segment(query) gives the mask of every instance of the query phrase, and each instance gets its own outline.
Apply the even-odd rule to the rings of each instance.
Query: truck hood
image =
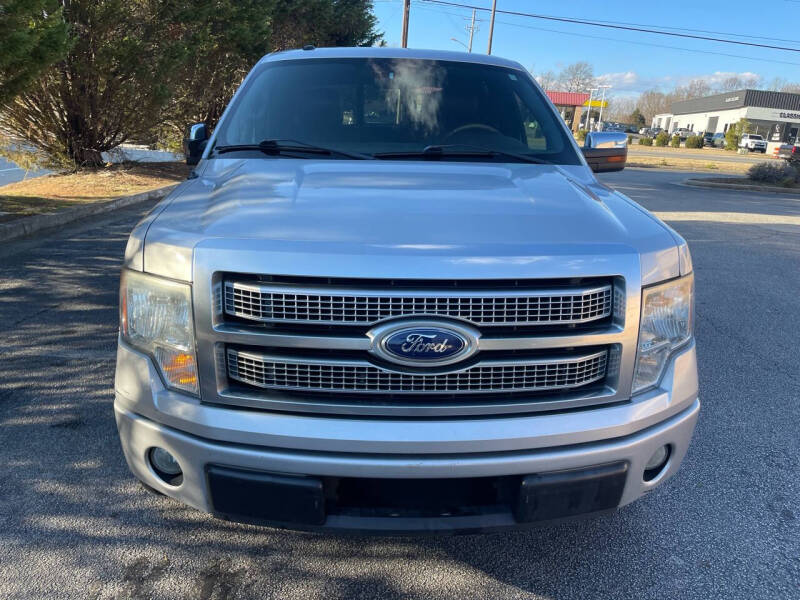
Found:
[[[598,183],[586,167],[564,167],[547,165],[434,162],[264,159],[217,159],[204,162],[200,177],[186,182],[164,202],[149,224],[143,252],[143,269],[191,281],[192,250],[197,247],[286,253],[411,256],[425,255],[471,257],[636,254],[656,253],[662,271],[665,255],[674,253],[677,258],[676,240],[663,224],[626,198]]]

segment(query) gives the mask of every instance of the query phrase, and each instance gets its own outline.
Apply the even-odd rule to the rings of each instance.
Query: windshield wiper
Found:
[[[512,158],[518,161],[539,164],[551,164],[550,162],[530,155],[495,149],[478,145],[466,144],[447,144],[443,145],[430,145],[419,151],[386,152],[373,154],[375,158],[384,159],[421,158],[427,160],[438,160],[445,156],[452,157],[503,157]]]
[[[357,153],[323,147],[296,140],[286,139],[269,139],[264,140],[257,144],[246,144],[224,145],[216,146],[213,150],[214,153],[219,154],[238,151],[258,151],[271,156],[276,156],[284,152],[291,152],[324,155],[338,155],[353,159],[364,160],[370,160],[374,158],[367,154]]]

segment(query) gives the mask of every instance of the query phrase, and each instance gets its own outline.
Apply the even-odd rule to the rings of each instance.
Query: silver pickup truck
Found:
[[[121,318],[114,405],[122,447],[131,471],[150,488],[225,519],[293,528],[390,532],[449,530],[472,531],[521,526],[614,510],[639,498],[675,473],[688,448],[699,410],[693,319],[693,269],[687,244],[680,236],[634,202],[596,180],[593,171],[623,169],[627,150],[614,133],[590,134],[580,149],[554,107],[521,64],[492,56],[383,48],[307,49],[270,54],[253,67],[212,134],[202,124],[190,127],[186,145],[195,172],[136,226],[128,242],[121,282]]]

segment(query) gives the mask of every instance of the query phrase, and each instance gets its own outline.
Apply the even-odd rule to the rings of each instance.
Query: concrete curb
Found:
[[[740,184],[713,182],[690,178],[684,181],[685,184],[696,187],[700,187],[720,189],[727,189],[759,192],[764,193],[770,193],[796,195],[800,195],[800,189],[792,188],[786,188],[774,186],[764,186]]]
[[[106,201],[79,206],[59,211],[53,214],[28,216],[8,223],[0,224],[0,243],[23,238],[40,231],[59,227],[75,222],[84,218],[110,212],[128,206],[147,201],[159,200],[165,197],[180,184],[177,184],[133,195],[120,197]]]

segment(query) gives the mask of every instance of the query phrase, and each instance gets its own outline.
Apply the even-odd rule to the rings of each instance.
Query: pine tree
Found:
[[[69,33],[68,28],[62,17],[60,3],[56,0],[12,0],[0,4],[0,105],[17,96],[49,67],[65,55],[69,45]]]

